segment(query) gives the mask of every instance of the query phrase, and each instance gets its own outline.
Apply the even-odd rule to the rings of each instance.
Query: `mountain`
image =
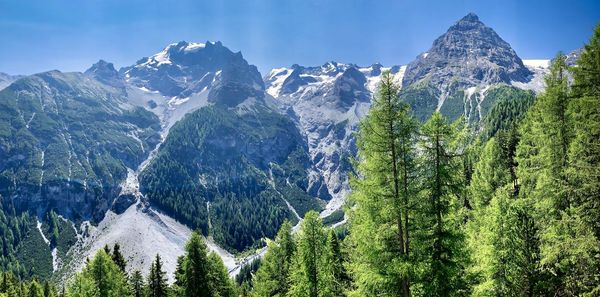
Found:
[[[327,216],[340,207],[349,191],[348,180],[348,173],[350,169],[349,158],[355,155],[356,149],[353,133],[356,131],[359,121],[369,109],[371,97],[376,88],[382,71],[391,71],[399,83],[402,79],[404,68],[399,67],[385,68],[378,63],[368,67],[361,67],[351,64],[329,62],[321,66],[309,67],[293,65],[289,68],[274,69],[264,78],[268,94],[275,98],[275,102],[281,111],[293,119],[301,132],[308,146],[311,164],[309,176],[308,193],[329,201],[323,216]]]
[[[486,109],[494,103],[485,99],[487,90],[495,86],[510,86],[513,82],[525,84],[532,80],[534,73],[526,67],[509,44],[505,41],[493,30],[480,21],[477,15],[469,13],[434,41],[432,47],[408,65],[402,82],[405,92],[403,96],[406,101],[411,104],[418,118],[425,119],[434,111],[438,110],[453,120],[462,115],[471,123],[479,122],[485,114]]]
[[[11,217],[5,225],[11,226],[19,216],[23,221],[22,226],[11,231],[18,236],[8,235],[2,254],[2,269],[12,271],[25,278],[33,274],[49,277],[58,270],[74,246],[81,244],[88,226],[100,223],[114,205],[120,195],[122,181],[128,176],[128,168],[137,168],[160,140],[160,125],[158,117],[152,113],[129,103],[122,90],[105,84],[82,73],[63,73],[56,70],[20,78],[0,92],[0,207]],[[15,257],[18,261],[9,260]]]
[[[468,14],[434,42],[432,47],[408,65],[387,67],[377,64],[366,67],[334,62],[312,67],[296,65],[271,70],[265,77],[238,52],[234,52],[219,42],[192,43],[183,41],[168,45],[157,53],[117,70],[112,63],[100,60],[83,73],[47,72],[25,77],[0,76],[0,82],[12,83],[0,92],[0,213],[23,213],[22,221],[9,220],[5,224],[17,237],[3,255],[3,268],[9,269],[15,261],[29,263],[32,254],[39,255],[35,260],[58,278],[66,277],[84,265],[84,260],[105,246],[119,242],[131,269],[147,270],[155,251],[160,252],[171,278],[191,230],[199,230],[206,237],[209,248],[219,254],[234,274],[244,262],[262,255],[264,248],[245,258],[233,255],[262,248],[265,238],[272,238],[285,219],[298,223],[308,210],[318,210],[329,225],[343,224],[345,216],[340,208],[349,192],[350,159],[356,155],[354,132],[369,109],[383,71],[390,71],[401,89],[402,99],[411,104],[416,117],[424,121],[435,109],[454,120],[464,115],[475,131],[491,135],[501,126],[495,115],[515,109],[515,118],[520,117],[543,86],[543,76],[548,70],[548,60],[521,60],[510,46],[473,14]]]
[[[15,76],[0,72],[0,90],[1,90],[8,86],[13,82],[22,76]]]
[[[18,210],[27,210],[42,214],[57,207],[62,215],[74,220],[88,220],[97,221],[102,218],[118,192],[119,184],[127,174],[127,167],[135,167],[143,161],[151,148],[158,143],[158,118],[151,113],[130,104],[120,91],[89,78],[81,73],[64,73],[53,71],[21,78],[0,92],[0,104],[3,110],[0,121],[0,194],[12,202]]]
[[[155,156],[140,173],[140,191],[151,203],[193,228],[198,228],[206,235],[213,235],[216,241],[231,249],[240,251],[258,243],[262,237],[272,237],[284,219],[296,220],[296,209],[301,215],[309,209],[320,209],[319,203],[306,193],[308,157],[304,142],[292,121],[277,112],[265,98],[265,87],[257,68],[247,63],[239,52],[235,54],[219,42],[195,43],[181,42],[167,46],[163,51],[119,71],[129,87],[129,96],[133,102],[140,102],[136,88],[144,94],[155,94],[156,106],[142,104],[145,108],[156,112],[163,122],[165,139]]]

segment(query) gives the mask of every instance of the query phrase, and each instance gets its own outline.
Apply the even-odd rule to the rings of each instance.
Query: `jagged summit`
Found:
[[[205,91],[209,92],[208,101],[215,103],[222,103],[229,106],[235,106],[249,97],[260,98],[264,97],[264,83],[256,67],[247,63],[240,52],[232,52],[219,41],[215,42],[196,43],[181,41],[167,46],[161,51],[149,57],[139,60],[136,64],[121,69],[120,72],[126,82],[136,87],[170,97],[187,98],[194,94],[201,93]]]
[[[6,87],[16,80],[22,77],[23,76],[15,76],[0,72],[0,90],[4,89]]]
[[[470,12],[460,20],[459,19],[459,23],[464,22],[479,22],[479,18],[475,13],[471,12]]]
[[[115,69],[113,64],[103,60],[99,60],[98,62],[94,64],[88,69],[83,73],[95,79],[106,84],[116,87],[123,87],[123,81],[120,79],[118,71]]]
[[[407,86],[419,81],[425,80],[444,91],[452,79],[458,78],[456,87],[468,87],[478,85],[482,83],[488,84],[495,83],[509,83],[513,81],[525,82],[529,79],[532,73],[524,66],[522,61],[508,43],[501,38],[495,31],[480,21],[477,15],[470,13],[449,28],[448,31],[435,40],[431,48],[424,54],[418,56],[416,60],[409,64],[402,85]]]

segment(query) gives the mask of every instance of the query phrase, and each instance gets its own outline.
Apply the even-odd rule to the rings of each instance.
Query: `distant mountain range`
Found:
[[[160,52],[117,71],[111,63],[101,60],[83,73],[65,73],[53,71],[23,77],[0,74],[0,180],[0,192],[3,204],[14,206],[17,212],[30,211],[41,219],[52,209],[74,227],[74,244],[61,254],[47,250],[57,277],[67,276],[83,264],[83,259],[105,245],[120,242],[131,268],[146,269],[157,250],[164,258],[166,268],[171,274],[191,229],[199,229],[208,239],[210,248],[218,252],[234,274],[242,259],[234,257],[233,253],[260,248],[264,237],[272,238],[284,220],[299,221],[308,210],[317,210],[333,224],[344,223],[340,208],[349,192],[348,178],[351,168],[349,161],[356,153],[354,133],[367,112],[383,71],[390,71],[402,87],[401,98],[412,106],[415,116],[423,121],[437,110],[453,120],[463,116],[476,130],[495,103],[503,100],[500,90],[509,89],[519,92],[538,92],[543,88],[542,77],[547,72],[549,60],[521,60],[509,44],[472,14],[467,14],[434,42],[431,48],[407,65],[385,67],[377,63],[367,67],[331,62],[315,67],[293,66],[273,70],[263,77],[254,66],[219,42],[191,43],[183,41],[169,45]],[[143,249],[151,242],[152,252]],[[578,52],[569,55],[573,61]]]

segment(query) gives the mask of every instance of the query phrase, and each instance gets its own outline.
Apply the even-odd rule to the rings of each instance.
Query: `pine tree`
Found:
[[[144,290],[145,286],[144,279],[140,271],[139,270],[135,270],[131,275],[130,281],[131,293],[132,297],[141,297],[145,296],[144,294]]]
[[[47,297],[57,297],[56,288],[47,281],[45,281],[44,284],[44,296]]]
[[[594,231],[595,237],[600,241],[600,198],[600,182],[598,178],[600,174],[600,146],[597,141],[600,137],[600,22],[596,27],[591,39],[584,49],[577,62],[577,66],[572,69],[574,76],[574,93],[576,98],[570,108],[570,112],[574,123],[574,138],[570,146],[568,158],[570,163],[569,174],[574,192],[575,205],[579,210],[581,216]]]
[[[332,281],[327,272],[331,271],[327,264],[325,255],[326,247],[326,235],[321,221],[318,215],[315,211],[309,211],[305,216],[298,234],[297,243],[297,250],[293,258],[292,265],[292,271],[290,275],[290,287],[289,296],[299,297],[304,296],[314,297],[331,296]]]
[[[476,210],[484,208],[488,205],[490,200],[498,189],[509,183],[511,178],[509,169],[507,166],[506,158],[503,156],[501,147],[495,138],[491,138],[485,145],[480,155],[479,160],[474,166],[474,170],[469,188],[470,200],[471,204]]]
[[[580,295],[596,288],[596,280],[600,278],[600,267],[596,257],[600,244],[594,234],[595,223],[591,223],[582,216],[579,194],[581,189],[590,190],[581,178],[586,179],[588,174],[593,174],[594,166],[587,164],[578,169],[576,164],[586,159],[585,154],[576,156],[573,151],[589,151],[597,145],[597,140],[588,139],[584,149],[578,142],[579,136],[588,134],[596,123],[580,131],[578,122],[593,117],[593,104],[585,108],[585,112],[579,107],[586,102],[594,102],[572,97],[578,94],[585,94],[585,78],[572,94],[569,88],[565,57],[560,53],[551,64],[550,71],[546,78],[546,88],[527,115],[521,129],[522,138],[517,148],[518,175],[522,185],[521,196],[533,206],[531,213],[536,225],[541,227],[539,231],[541,263],[547,277],[544,283],[549,291],[561,295]],[[593,209],[592,203],[586,209]],[[594,179],[591,184],[598,183]],[[585,114],[591,110],[592,114]]]
[[[177,263],[175,273],[175,281],[172,287],[172,290],[176,296],[182,296],[184,295],[185,283],[185,263],[186,257],[184,255],[177,257]]]
[[[228,271],[219,255],[213,252],[211,252],[208,257],[209,265],[210,263],[209,277],[208,277],[214,291],[214,296],[225,297],[236,297],[236,289],[233,280],[229,276]]]
[[[191,237],[185,246],[186,256],[184,264],[184,280],[178,280],[184,284],[184,292],[186,297],[211,297],[214,291],[211,282],[209,281],[210,265],[207,255],[207,248],[201,237],[197,232],[193,232]]]
[[[324,271],[330,279],[331,288],[330,289],[332,296],[345,296],[345,292],[348,288],[350,281],[345,266],[344,256],[342,254],[340,243],[335,231],[333,229],[328,232],[326,251],[325,254],[326,260],[326,264],[324,268],[329,268],[329,271]]]
[[[123,255],[121,254],[120,250],[120,246],[117,242],[115,244],[112,251],[112,259],[114,262],[119,268],[123,273],[126,273],[126,261]]]
[[[100,297],[100,293],[98,288],[94,280],[90,276],[83,273],[77,273],[69,284],[66,290],[66,296],[73,297]]]
[[[30,297],[44,297],[44,291],[42,286],[41,286],[35,279],[31,281],[28,291],[29,291],[27,296]]]
[[[254,292],[256,296],[278,296],[282,297],[287,295],[289,288],[288,280],[289,276],[292,257],[296,249],[295,243],[291,235],[292,227],[290,221],[285,221],[281,227],[274,241],[268,242],[268,249],[254,278]]]
[[[353,257],[352,269],[356,279],[357,295],[388,294],[398,296],[410,296],[410,283],[414,277],[414,265],[411,253],[412,234],[413,198],[417,191],[415,179],[415,144],[417,125],[412,116],[408,105],[400,101],[398,92],[400,87],[394,83],[392,75],[388,72],[383,74],[377,95],[373,99],[373,104],[368,114],[361,122],[357,137],[358,155],[359,163],[354,167],[358,177],[352,179],[351,184],[353,191],[350,198],[355,207],[350,213],[351,229],[350,234],[356,247]]]
[[[151,265],[150,272],[147,285],[148,287],[148,297],[164,297],[168,296],[168,288],[166,274],[162,267],[162,261],[159,254],[157,254],[154,261]]]
[[[425,227],[420,232],[424,239],[424,243],[420,251],[424,253],[426,263],[423,286],[424,294],[428,296],[444,296],[458,294],[465,289],[464,276],[466,262],[464,248],[463,235],[461,231],[459,211],[461,205],[460,198],[463,193],[464,183],[462,176],[459,146],[461,138],[460,119],[453,125],[448,124],[446,120],[440,113],[436,112],[431,117],[422,127],[419,145],[422,152],[421,169],[420,176],[423,182],[422,197],[426,202],[420,220]]]
[[[473,263],[469,271],[474,274],[477,282],[473,284],[473,296],[534,296],[543,295],[543,291],[539,291],[541,274],[539,267],[539,242],[537,236],[537,229],[529,215],[523,211],[528,206],[520,205],[522,201],[515,199],[512,184],[508,183],[494,193],[489,205],[480,209],[475,210],[476,214],[468,226],[469,231],[468,240]]]

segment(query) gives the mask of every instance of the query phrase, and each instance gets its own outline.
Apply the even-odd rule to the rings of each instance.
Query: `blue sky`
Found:
[[[170,43],[182,40],[203,42],[220,40],[233,51],[241,51],[249,62],[258,66],[262,74],[274,67],[288,66],[295,63],[303,65],[319,65],[331,60],[362,65],[368,65],[377,62],[387,65],[405,64],[430,47],[434,39],[446,31],[449,26],[469,12],[475,12],[485,24],[493,28],[512,45],[522,59],[551,58],[558,50],[569,51],[582,46],[588,39],[596,23],[600,21],[600,0],[580,1],[474,1],[437,1],[295,0],[202,1],[194,0],[167,1],[111,0],[42,0],[38,1],[16,0],[0,0],[0,72],[15,74],[29,74],[54,69],[65,71],[82,71],[100,58],[113,62],[118,67],[130,65],[140,58],[157,52]]]

